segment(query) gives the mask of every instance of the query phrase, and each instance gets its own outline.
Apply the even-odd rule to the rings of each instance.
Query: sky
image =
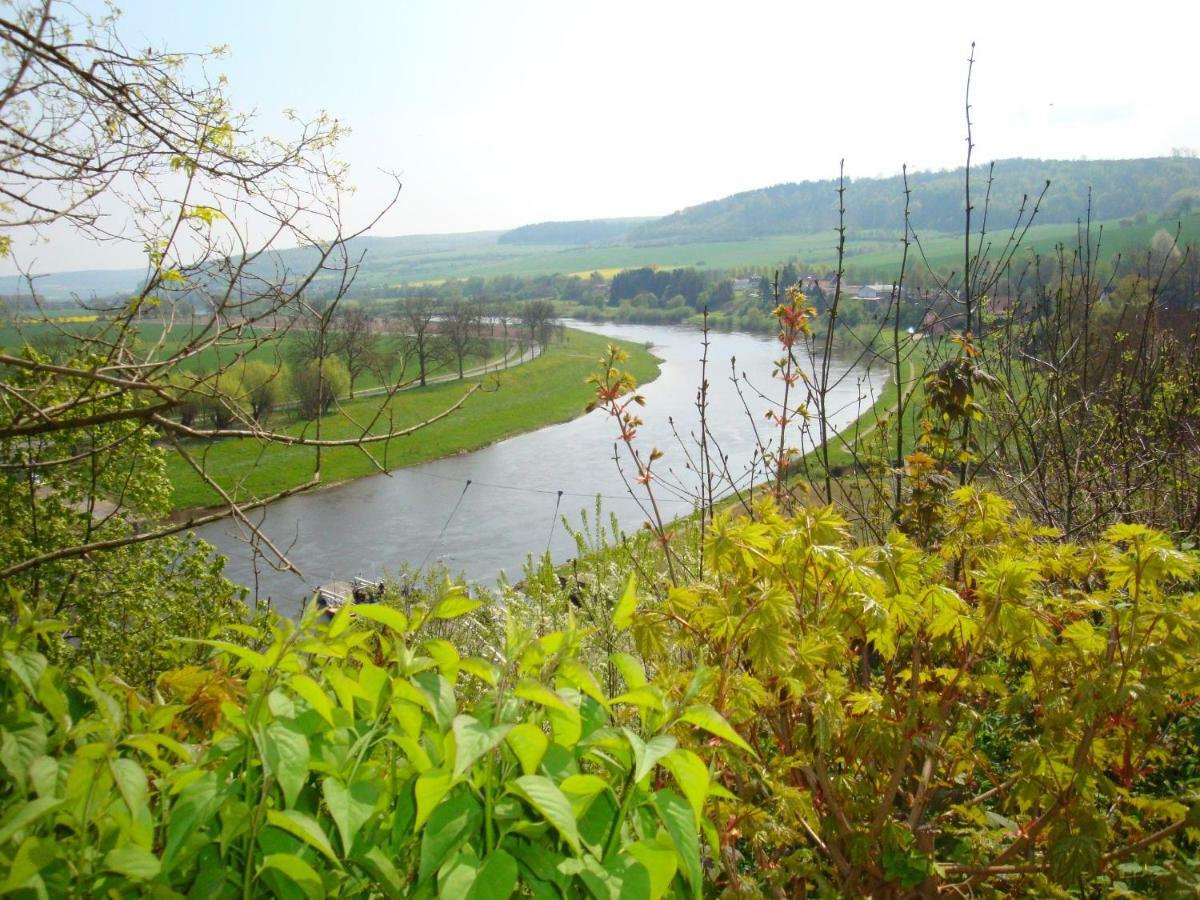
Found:
[[[1167,155],[1176,147],[1200,148],[1200,105],[1195,88],[1194,57],[1200,13],[1187,1],[1107,8],[1095,2],[841,2],[837,3],[584,0],[224,0],[126,0],[119,28],[127,43],[193,51],[226,44],[230,54],[210,67],[227,76],[234,106],[256,112],[255,126],[265,133],[287,133],[281,110],[327,111],[352,128],[341,149],[357,189],[345,206],[351,226],[371,220],[387,201],[389,170],[404,182],[400,200],[371,232],[380,236],[499,229],[548,220],[666,214],[686,206],[775,183],[836,176],[840,159],[852,178],[960,166],[965,153],[963,99],[970,43],[976,42],[972,97],[977,161],[1016,156],[1077,159]],[[136,249],[96,248],[60,235],[35,250],[39,270],[110,268],[140,264]]]

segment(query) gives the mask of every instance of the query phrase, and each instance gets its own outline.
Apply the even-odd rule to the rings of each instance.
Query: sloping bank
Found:
[[[553,343],[535,360],[487,377],[484,390],[477,391],[453,414],[409,436],[369,447],[382,466],[392,469],[471,451],[511,436],[581,416],[594,391],[585,378],[596,371],[608,343],[617,343],[630,353],[626,366],[642,384],[659,376],[659,360],[644,347],[568,328],[561,343]],[[189,446],[194,456],[204,457],[209,474],[224,488],[243,501],[305,483],[312,475],[316,452],[312,447],[270,444],[251,439],[228,439]],[[437,384],[399,394],[388,402],[372,433],[383,433],[422,422],[451,406],[473,382],[469,380]],[[173,505],[177,511],[219,504],[221,499],[177,454],[168,458],[168,473],[173,485]],[[350,447],[321,450],[322,483],[326,486],[380,471],[361,450]],[[322,420],[322,439],[346,439],[359,435],[362,423],[374,420],[380,399],[370,398],[343,404],[342,411]],[[313,423],[284,420],[273,427],[288,434],[313,434]]]

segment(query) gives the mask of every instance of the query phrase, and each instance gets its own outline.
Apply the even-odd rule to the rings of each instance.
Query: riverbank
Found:
[[[472,451],[507,438],[581,416],[593,392],[584,379],[594,372],[611,338],[567,328],[562,343],[553,343],[537,359],[494,375],[453,414],[403,439],[370,447],[382,467],[390,470]],[[204,460],[208,471],[234,498],[244,501],[302,484],[311,478],[316,456],[316,448],[265,443],[251,439],[230,439],[208,443],[197,442],[187,449]],[[348,439],[361,433],[363,422],[378,421],[371,433],[404,428],[426,420],[453,405],[474,382],[458,380],[405,392],[380,406],[379,398],[364,398],[343,405],[341,413],[322,420],[322,439]],[[166,464],[173,487],[173,507],[178,511],[221,503],[219,495],[201,479],[181,457],[172,454]],[[359,448],[343,447],[321,451],[322,482],[329,485],[377,473],[380,469]],[[642,345],[617,341],[631,354],[627,366],[641,384],[652,380],[659,375],[659,360]],[[313,422],[294,421],[279,429],[287,434],[313,433]]]

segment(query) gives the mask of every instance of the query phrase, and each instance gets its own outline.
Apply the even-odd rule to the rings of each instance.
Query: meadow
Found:
[[[382,468],[393,469],[479,448],[513,435],[580,416],[594,392],[584,380],[594,372],[609,340],[602,336],[567,329],[562,343],[554,342],[537,359],[485,378],[485,389],[475,392],[457,412],[408,437],[370,447]],[[226,439],[213,442],[194,441],[188,448],[228,492],[239,499],[267,495],[310,480],[316,459],[316,448],[266,443],[251,439]],[[381,403],[378,397],[342,403],[321,422],[322,439],[349,439],[362,433],[360,423],[372,421],[379,413],[372,435],[421,423],[454,404],[471,384],[455,380],[404,391]],[[221,499],[180,456],[173,455],[168,458],[168,473],[174,488],[173,504],[176,509],[212,505]],[[377,466],[360,449],[346,447],[321,450],[322,483],[328,484],[379,472]],[[630,354],[628,366],[640,383],[657,377],[658,364],[649,351],[637,344],[622,344]],[[314,436],[314,425],[280,413],[271,425],[286,434]]]
[[[235,342],[224,341],[207,347],[182,361],[177,367],[179,371],[199,374],[213,372],[235,360],[264,362],[274,366],[289,363],[301,339],[294,333],[283,333],[255,346],[253,338]],[[65,347],[88,335],[104,340],[106,323],[97,321],[73,321],[66,325],[42,322],[27,324],[7,324],[0,328],[0,346],[5,352],[16,353],[26,342],[39,351],[53,357],[58,347]],[[192,324],[175,324],[165,329],[162,323],[148,322],[137,326],[137,333],[131,342],[135,350],[145,353],[154,347],[156,358],[169,358],[185,345],[193,331]],[[401,334],[380,335],[380,350],[392,359],[387,370],[366,370],[359,375],[354,384],[356,392],[415,377],[416,363],[410,358],[406,366],[398,345]],[[505,355],[506,343],[502,338],[485,337],[483,346],[464,357],[464,367],[468,369],[499,361]],[[457,362],[436,354],[429,359],[427,374],[433,378],[457,371]]]

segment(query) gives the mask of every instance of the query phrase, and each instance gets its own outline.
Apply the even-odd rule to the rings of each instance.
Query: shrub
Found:
[[[577,657],[582,634],[574,629],[537,636],[510,622],[501,661],[461,656],[448,641],[424,636],[427,626],[467,615],[479,603],[450,588],[428,606],[411,606],[409,615],[386,605],[346,607],[327,626],[279,621],[268,631],[245,628],[254,648],[220,641],[201,642],[216,651],[209,663],[170,670],[159,679],[158,699],[148,700],[100,671],[60,670],[39,649],[58,627],[21,609],[16,621],[0,623],[0,736],[4,749],[0,789],[0,890],[55,895],[325,896],[547,896],[698,897],[701,892],[700,816],[712,790],[707,764],[695,749],[710,735],[741,741],[716,713],[695,701],[703,681],[672,695],[646,679],[635,659],[618,657],[626,691],[609,698]],[[627,625],[634,600],[630,593],[617,610],[618,623]]]
[[[922,550],[897,531],[880,546],[855,546],[835,508],[807,509],[785,518],[768,499],[749,517],[718,516],[707,531],[705,577],[637,610],[635,634],[642,657],[657,663],[661,678],[683,686],[696,666],[713,665],[719,673],[699,695],[731,720],[759,757],[723,750],[714,777],[737,797],[718,808],[721,883],[736,891],[759,889],[796,897],[813,888],[845,895],[895,896],[912,890],[1049,894],[1089,886],[1172,894],[1196,891],[1200,881],[1185,849],[1200,834],[1194,706],[1200,696],[1200,600],[1190,587],[1196,561],[1159,533],[1138,525],[1116,525],[1096,544],[1073,544],[1014,516],[1010,504],[996,496],[963,487],[944,504],[945,538],[936,552]]]

